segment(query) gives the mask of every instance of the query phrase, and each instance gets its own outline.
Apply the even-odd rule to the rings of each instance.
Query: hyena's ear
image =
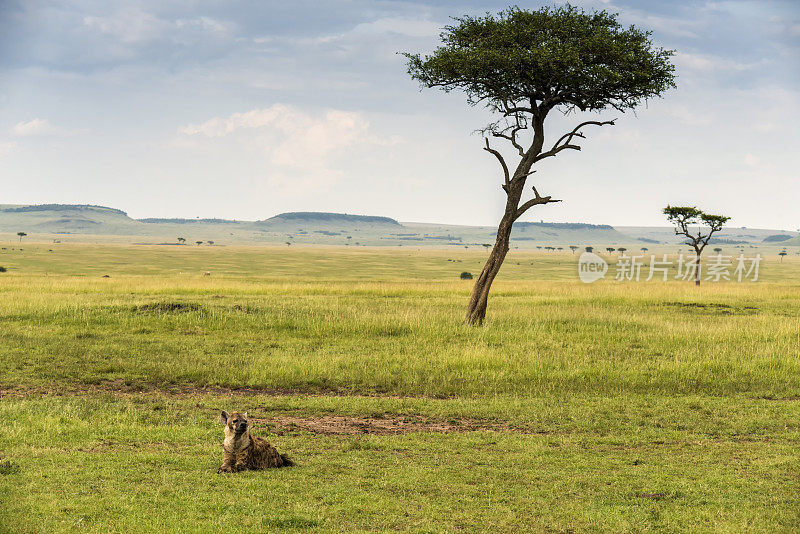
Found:
[[[227,424],[227,422],[229,415],[227,411],[223,410],[222,410],[220,414],[220,420],[223,424]]]
[[[248,417],[248,413],[246,412],[244,412],[243,415],[246,420]]]

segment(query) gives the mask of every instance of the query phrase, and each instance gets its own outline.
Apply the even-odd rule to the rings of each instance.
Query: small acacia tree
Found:
[[[409,74],[424,87],[465,91],[470,105],[485,105],[498,119],[481,130],[485,138],[484,149],[498,160],[503,172],[502,187],[506,194],[506,204],[492,251],[475,283],[468,306],[466,322],[478,326],[484,321],[490,288],[508,252],[513,223],[532,207],[559,201],[533,190],[533,198],[522,200],[525,186],[535,164],[569,149],[581,150],[577,142],[584,138],[583,129],[588,126],[613,125],[614,120],[590,120],[582,122],[559,137],[549,148],[545,148],[545,123],[550,113],[595,112],[611,109],[624,112],[674,86],[674,67],[670,61],[673,51],[655,47],[650,40],[650,33],[633,27],[623,27],[613,14],[603,11],[587,12],[570,4],[530,11],[514,7],[492,16],[455,18],[455,24],[446,27],[441,35],[443,44],[428,56],[406,53]],[[514,169],[510,168],[501,152],[490,146],[490,139],[499,139],[513,147],[519,159]]]
[[[23,237],[27,236],[28,235],[24,232],[19,232],[18,231],[17,236],[19,236],[19,242],[21,243]]]
[[[700,261],[702,252],[709,242],[712,235],[721,230],[730,217],[708,214],[694,207],[674,207],[668,205],[663,211],[671,223],[675,225],[675,234],[687,237],[685,243],[693,248],[696,254],[695,266],[695,284],[699,286],[701,276]],[[688,227],[691,225],[698,225],[695,233]],[[704,229],[702,225],[708,228],[707,233],[703,233]]]

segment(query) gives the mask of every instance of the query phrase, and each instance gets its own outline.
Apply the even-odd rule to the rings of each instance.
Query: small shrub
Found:
[[[0,266],[0,273],[5,272],[7,272],[7,268],[2,266]]]
[[[12,461],[7,459],[0,459],[0,475],[9,475],[19,473],[21,469],[19,465]]]
[[[469,280],[473,279],[473,275],[469,272],[465,272],[467,271],[460,273],[460,279],[465,280]]]
[[[202,307],[198,304],[192,303],[170,302],[158,302],[154,303],[146,304],[136,307],[136,310],[142,312],[169,313],[183,313],[197,311]]]

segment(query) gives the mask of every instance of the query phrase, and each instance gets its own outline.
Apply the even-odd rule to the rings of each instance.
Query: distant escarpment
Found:
[[[292,223],[300,222],[305,223],[318,223],[322,222],[326,223],[375,224],[397,226],[402,226],[399,222],[392,218],[379,216],[370,216],[323,212],[286,212],[262,221],[258,221],[259,224]]]

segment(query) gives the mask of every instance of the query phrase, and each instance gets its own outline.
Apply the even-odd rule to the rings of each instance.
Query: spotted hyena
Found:
[[[223,462],[217,472],[225,473],[276,467],[281,467],[294,465],[287,455],[281,454],[263,438],[252,436],[250,432],[247,413],[234,412],[230,414],[223,410],[220,415],[221,422],[225,425],[223,447]]]

